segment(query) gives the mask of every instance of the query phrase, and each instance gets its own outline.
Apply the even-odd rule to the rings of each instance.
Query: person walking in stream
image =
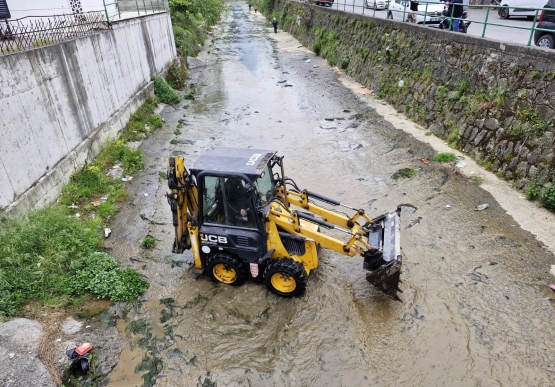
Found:
[[[278,22],[274,16],[272,23],[274,30],[274,31],[277,35],[278,23]]]

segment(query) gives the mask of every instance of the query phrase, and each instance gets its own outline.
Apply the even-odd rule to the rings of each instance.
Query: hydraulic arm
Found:
[[[282,199],[280,203],[273,202],[268,214],[268,219],[282,229],[292,234],[312,239],[319,246],[348,256],[361,255],[364,259],[363,268],[369,271],[366,277],[369,282],[390,297],[398,300],[397,291],[401,291],[398,287],[402,262],[400,250],[400,219],[401,207],[391,213],[387,213],[372,219],[362,210],[351,207],[329,198],[306,190],[287,190],[281,185],[276,191],[278,197]],[[354,215],[350,217],[314,204],[312,198],[335,206],[342,206],[355,211]],[[305,222],[310,222],[329,230],[336,230],[348,236],[345,241],[332,237],[321,232],[319,228],[307,227]],[[286,207],[285,202],[300,208],[297,210]],[[359,224],[360,219],[364,224]]]

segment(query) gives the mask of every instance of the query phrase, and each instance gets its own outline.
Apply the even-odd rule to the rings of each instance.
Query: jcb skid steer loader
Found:
[[[175,230],[174,254],[191,248],[196,272],[206,274],[216,281],[235,286],[241,285],[248,279],[264,283],[275,294],[286,297],[297,296],[305,291],[308,275],[319,266],[318,252],[321,247],[349,256],[359,255],[363,257],[363,268],[368,271],[366,278],[371,284],[391,298],[399,300],[397,295],[402,259],[400,252],[400,207],[395,211],[372,219],[364,212],[310,191],[299,189],[293,180],[285,176],[283,158],[277,156],[275,151],[227,148],[215,148],[202,155],[188,173],[182,157],[170,156],[168,160],[168,184],[171,192],[166,195],[172,211]],[[351,217],[315,204],[314,200],[333,206],[341,206],[355,212]],[[320,228],[333,229],[345,234],[345,242],[322,233]]]

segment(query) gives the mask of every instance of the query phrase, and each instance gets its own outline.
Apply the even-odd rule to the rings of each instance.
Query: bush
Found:
[[[167,104],[174,105],[180,101],[180,97],[163,78],[159,77],[153,77],[154,84],[154,88],[155,94],[160,101]]]
[[[525,186],[525,196],[527,200],[536,200],[539,196],[540,192],[539,188],[540,188],[538,183],[537,180],[533,179]]]
[[[170,86],[175,89],[180,90],[185,86],[185,81],[187,77],[187,70],[186,63],[185,59],[180,58],[170,65],[167,72],[166,79]]]
[[[544,186],[540,197],[542,205],[546,208],[551,210],[555,210],[555,186],[551,183],[549,183]]]
[[[447,162],[452,162],[457,161],[457,158],[455,154],[447,152],[443,152],[445,153],[439,153],[435,155],[434,160],[435,161],[444,163]]]

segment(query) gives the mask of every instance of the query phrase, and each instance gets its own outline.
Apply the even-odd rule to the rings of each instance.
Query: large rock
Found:
[[[56,387],[55,383],[50,378],[50,376],[45,366],[38,357],[38,350],[43,331],[42,325],[39,322],[22,318],[18,318],[5,323],[0,324],[0,386],[5,387],[35,386],[38,387]]]

